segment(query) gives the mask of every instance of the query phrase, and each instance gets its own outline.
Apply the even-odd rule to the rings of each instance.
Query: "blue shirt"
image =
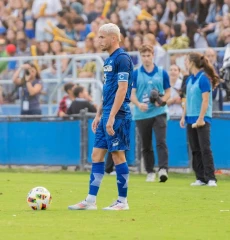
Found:
[[[170,88],[170,82],[168,73],[164,70],[163,71],[163,87],[165,91],[167,89]],[[141,71],[148,75],[149,77],[153,77],[159,70],[159,69],[155,64],[154,67],[153,71],[149,73],[149,71],[148,73],[142,65],[141,67]],[[134,71],[133,76],[133,88],[137,88],[137,81],[138,73],[138,69]]]
[[[90,24],[86,24],[86,26],[85,30],[81,31],[80,32],[80,37],[79,41],[84,41],[89,33],[91,32],[91,25]]]
[[[103,104],[102,109],[103,113],[103,117],[109,117],[112,107],[114,103],[116,93],[118,89],[118,82],[128,82],[128,89],[124,101],[121,106],[115,118],[131,118],[131,113],[129,105],[133,81],[133,66],[132,61],[129,55],[123,50],[123,49],[119,48],[113,52],[105,61],[104,66],[104,74],[103,97]]]
[[[192,75],[189,76],[186,80],[186,87],[191,79],[192,83],[193,86],[199,79],[199,83],[198,85],[201,92],[202,93],[209,92],[213,91],[212,90],[211,84],[209,78],[205,75],[203,69],[196,74],[196,76]],[[188,124],[192,124],[196,122],[199,117],[199,115],[195,116],[186,116],[186,121]],[[205,116],[204,119],[205,122],[211,123],[211,117]],[[190,90],[188,89],[187,89],[186,92]],[[200,107],[201,109],[201,106]]]

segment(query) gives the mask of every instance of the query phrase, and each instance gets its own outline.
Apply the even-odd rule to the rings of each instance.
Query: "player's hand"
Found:
[[[116,133],[115,132],[113,128],[114,123],[115,119],[114,117],[109,117],[109,118],[106,125],[106,130],[109,135],[112,136]]]
[[[198,118],[196,122],[197,123],[192,124],[192,128],[196,128],[203,127],[205,125],[205,121],[202,119]]]
[[[92,131],[95,133],[99,123],[100,119],[100,117],[96,116],[93,121],[92,124]]]
[[[148,105],[144,103],[139,103],[138,106],[139,109],[143,112],[147,111],[148,109]]]
[[[180,126],[181,128],[185,128],[185,118],[183,116],[180,121]]]

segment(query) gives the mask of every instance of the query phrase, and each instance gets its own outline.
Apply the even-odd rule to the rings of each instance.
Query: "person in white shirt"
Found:
[[[58,23],[56,17],[57,13],[62,10],[62,6],[60,0],[34,0],[32,8],[32,12],[35,19],[37,19],[36,24],[36,26],[35,37],[38,42],[48,40],[46,41],[51,41],[53,36],[44,30],[49,27],[48,26],[47,21],[50,21],[54,26]]]
[[[127,0],[118,0],[118,7],[119,9],[118,14],[122,23],[122,26],[126,29],[124,30],[129,30],[133,26],[133,22],[135,21],[137,16],[139,15],[141,10],[136,6],[134,6],[132,2],[130,2]]]
[[[182,82],[183,81],[179,78],[180,74],[180,68],[175,64],[174,64],[170,66],[169,74],[170,80],[171,89],[170,93],[170,97],[167,103],[169,111],[169,115],[170,117],[175,116],[182,116],[182,109],[180,93]]]

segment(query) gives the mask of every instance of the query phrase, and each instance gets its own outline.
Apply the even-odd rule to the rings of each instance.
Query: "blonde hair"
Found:
[[[99,29],[99,33],[101,31],[108,33],[106,34],[115,34],[118,38],[119,42],[121,41],[121,37],[120,30],[118,26],[112,23],[110,23],[102,25]]]

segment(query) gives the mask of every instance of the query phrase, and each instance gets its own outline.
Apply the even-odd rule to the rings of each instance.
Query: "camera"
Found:
[[[153,89],[150,94],[150,102],[153,104],[155,104],[156,101],[160,106],[165,106],[166,104],[166,102],[162,101],[161,96],[162,98],[163,94],[160,94],[158,90],[154,89]]]
[[[25,73],[28,77],[30,75],[30,71],[27,69],[26,68]]]

